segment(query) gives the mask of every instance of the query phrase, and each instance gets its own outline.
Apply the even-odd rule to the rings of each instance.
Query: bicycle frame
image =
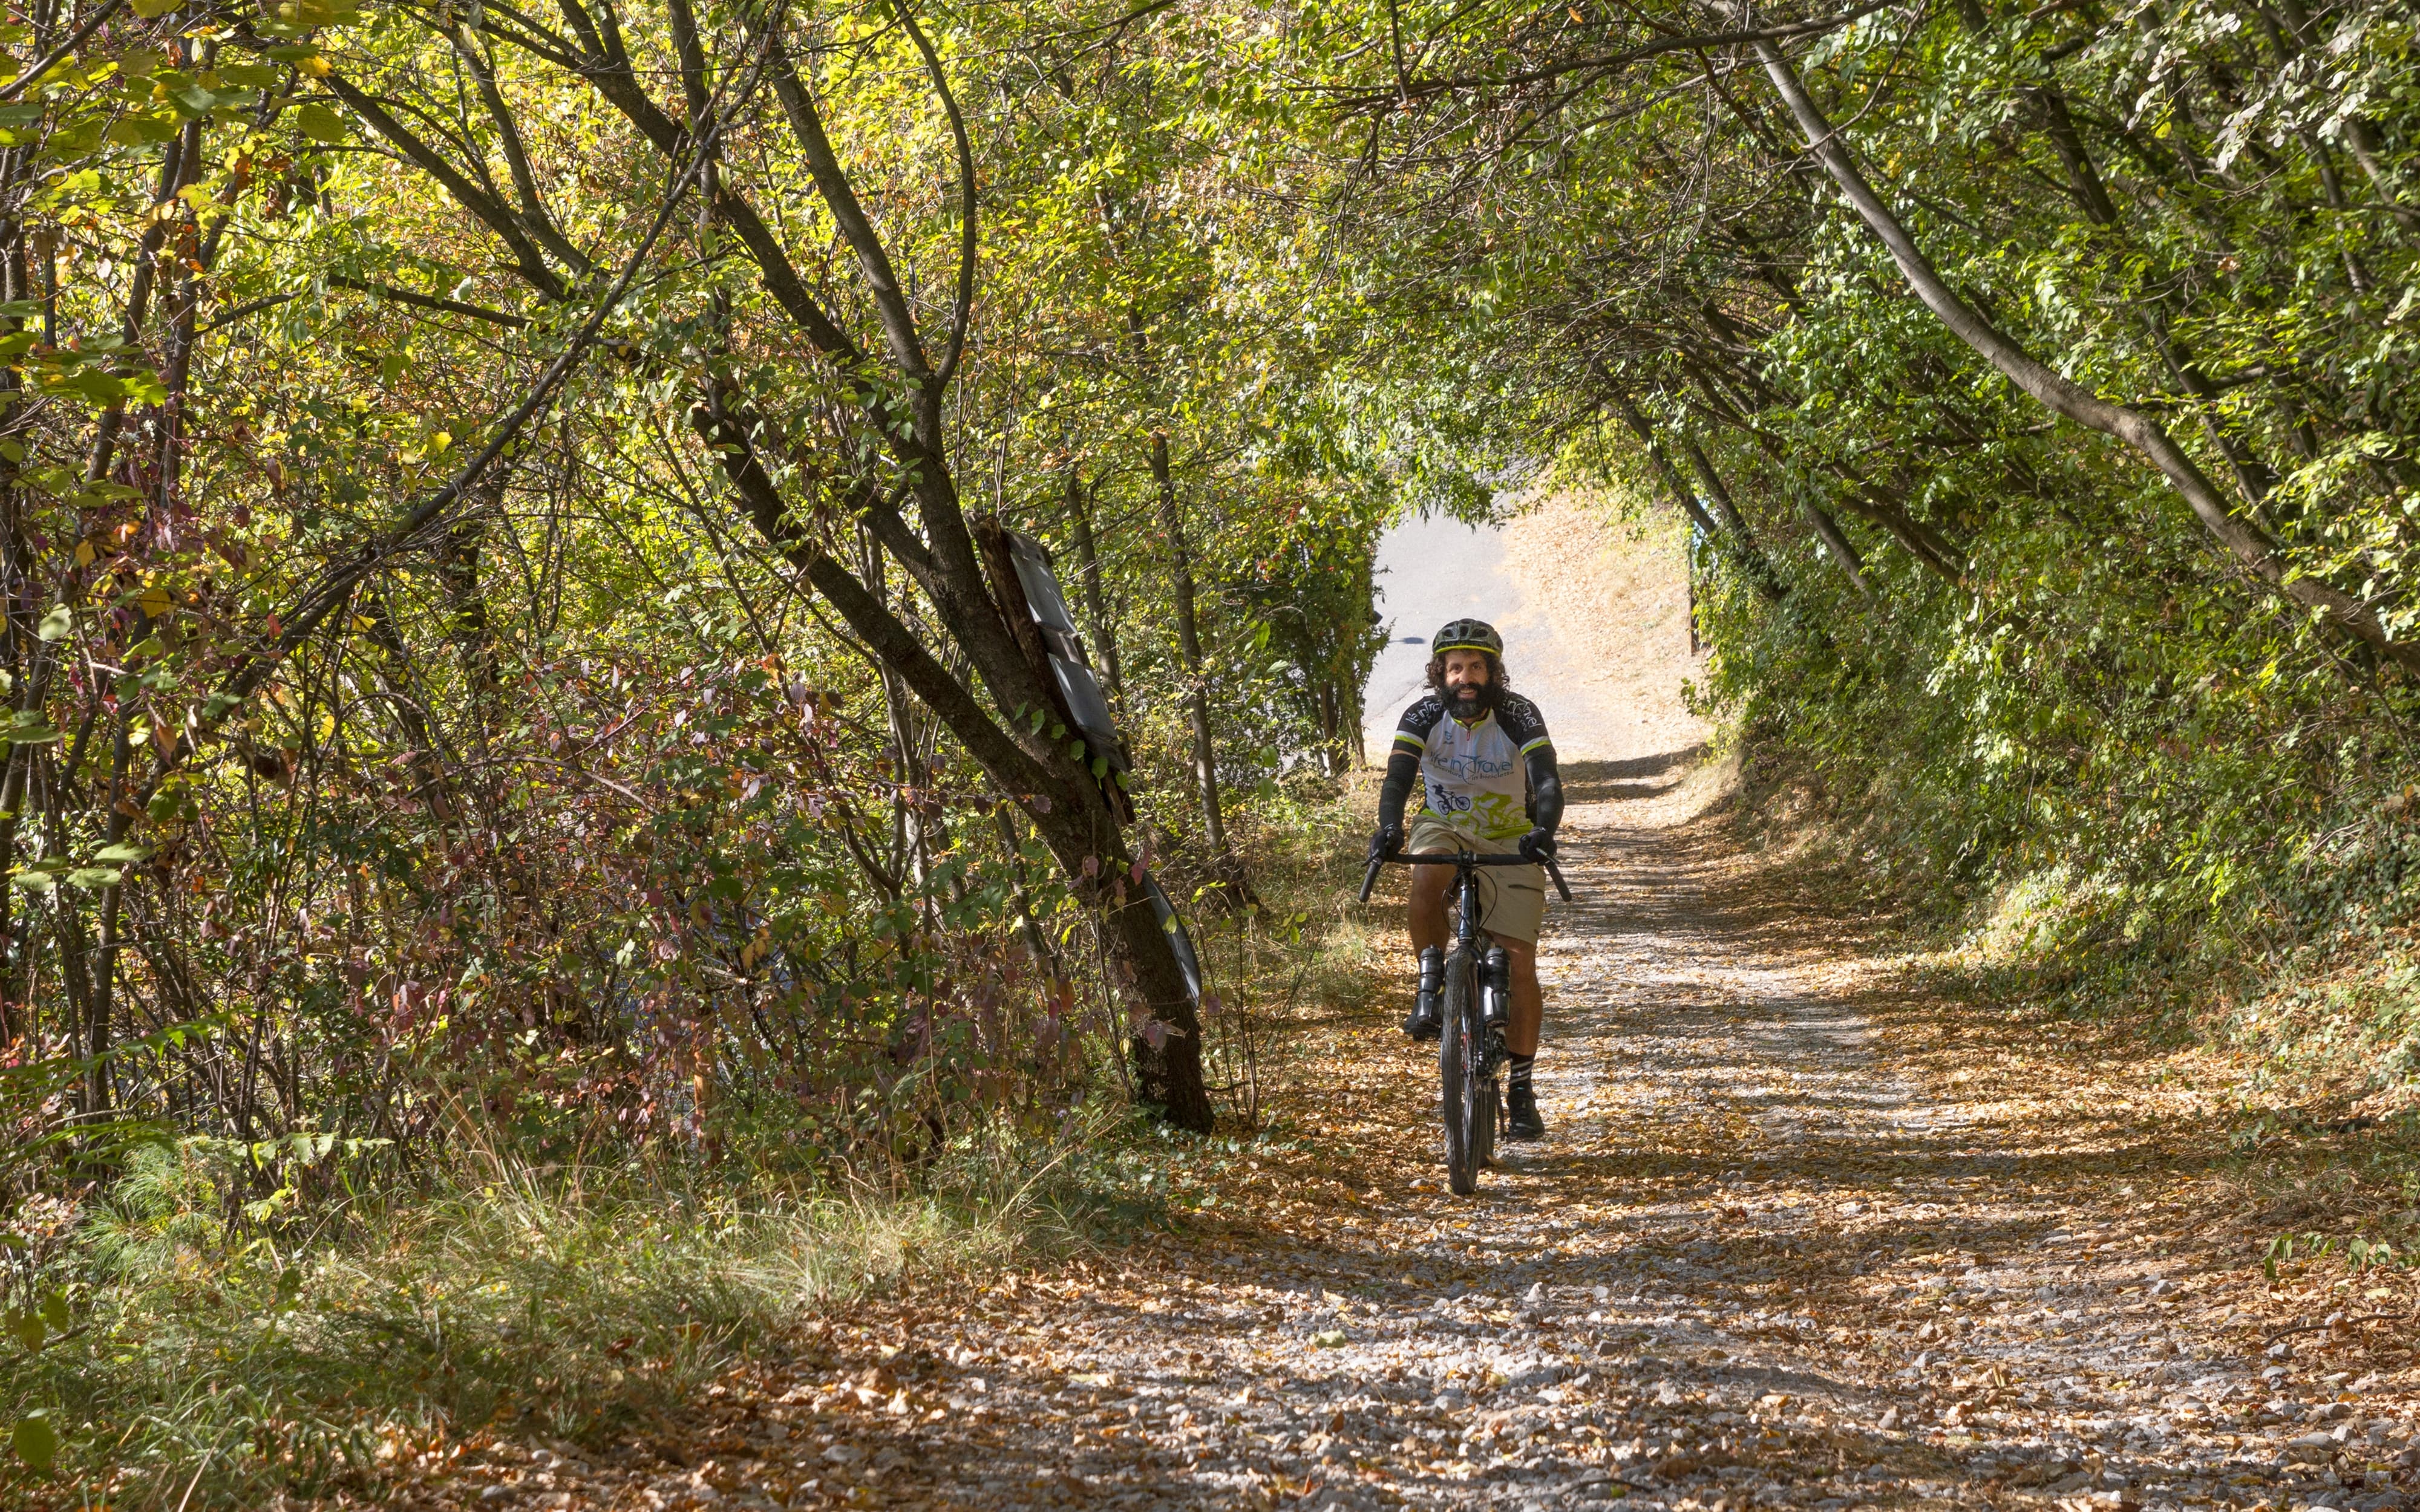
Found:
[[[1503,1026],[1509,1008],[1509,983],[1481,978],[1482,964],[1491,953],[1481,949],[1478,871],[1484,866],[1526,866],[1537,864],[1519,855],[1447,854],[1381,856],[1372,859],[1358,896],[1367,903],[1380,867],[1390,860],[1408,865],[1453,865],[1456,869],[1455,890],[1458,912],[1455,947],[1441,965],[1439,990],[1444,1021],[1438,1050],[1449,1184],[1458,1196],[1475,1193],[1479,1169],[1490,1162],[1502,1108],[1497,1076],[1504,1053]],[[1570,902],[1571,891],[1551,857],[1543,862],[1563,901]]]

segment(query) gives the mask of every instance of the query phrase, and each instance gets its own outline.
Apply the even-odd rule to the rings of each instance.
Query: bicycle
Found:
[[[1430,954],[1438,953],[1436,984],[1443,1024],[1439,1055],[1448,1174],[1451,1192],[1462,1196],[1475,1194],[1480,1168],[1491,1163],[1504,1111],[1498,1074],[1507,1057],[1504,1035],[1509,1014],[1509,959],[1500,945],[1480,951],[1478,868],[1489,866],[1527,866],[1540,864],[1519,855],[1441,854],[1407,855],[1397,852],[1371,860],[1358,897],[1366,904],[1381,867],[1390,860],[1404,865],[1451,865],[1455,867],[1456,943],[1451,952],[1422,951],[1420,989],[1429,990]],[[1553,858],[1543,862],[1561,900],[1568,903],[1573,896]]]

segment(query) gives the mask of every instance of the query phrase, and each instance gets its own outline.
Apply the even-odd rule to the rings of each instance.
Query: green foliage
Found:
[[[468,1106],[554,1156],[629,1138],[801,1161],[922,1158],[974,1119],[1048,1120],[1118,1053],[1128,1005],[1073,964],[1102,946],[1095,908],[1003,783],[818,601],[731,498],[690,423],[701,393],[761,416],[766,459],[817,547],[857,563],[910,636],[955,659],[948,614],[861,526],[852,470],[923,401],[798,346],[715,224],[682,222],[604,323],[605,347],[520,430],[499,430],[659,209],[665,181],[633,123],[514,28],[309,5],[240,27],[177,11],[115,17],[12,108],[36,147],[9,160],[21,279],[0,309],[13,367],[0,484],[19,508],[16,614],[0,862],[10,873],[0,1031],[11,1132],[29,1144],[170,1119],[179,1134],[256,1145],[305,1134],[422,1149]],[[1138,762],[1122,779],[1178,870],[1203,865],[1182,708],[1197,688],[1231,725],[1216,764],[1247,796],[1297,763],[1339,768],[1373,640],[1364,607],[1372,539],[1398,501],[1376,449],[1352,441],[1332,347],[1264,271],[1299,231],[1299,212],[1240,220],[1251,185],[1219,177],[1239,152],[1274,153],[1273,117],[1200,72],[1234,37],[1226,20],[1175,21],[1104,51],[1041,13],[1011,23],[941,12],[928,24],[984,168],[980,324],[951,399],[968,482],[986,478],[994,517],[1055,547]],[[882,205],[892,258],[921,289],[951,286],[965,218],[929,169],[951,153],[948,121],[907,37],[843,7],[793,19],[835,151]],[[808,173],[790,126],[764,91],[733,122],[761,166],[744,192],[781,197]],[[328,1199],[333,1178],[252,1166],[227,1176],[227,1206]],[[504,450],[449,513],[409,536],[384,534],[495,435]],[[1176,647],[1164,607],[1176,565],[1200,588],[1200,647]],[[842,287],[832,312],[862,351],[884,347],[882,313]],[[629,45],[650,58],[671,47],[669,14],[626,17]],[[809,268],[836,224],[827,206],[796,228]],[[1035,57],[1063,62],[1068,88],[1047,99],[1027,87]],[[1049,740],[1107,780],[1109,762],[1057,727]],[[715,14],[712,45],[743,49],[746,18]],[[1017,921],[1030,909],[1056,949],[1034,960]],[[513,185],[514,210],[493,212],[474,182]],[[434,147],[411,131],[469,110]],[[336,563],[377,566],[332,590]]]
[[[1638,509],[1696,503],[1718,536],[1700,556],[1706,703],[1813,774],[1854,826],[1869,872],[1947,912],[2055,876],[2031,981],[2190,994],[2171,967],[2216,980],[2315,969],[2326,951],[2382,948],[2399,970],[2420,841],[2408,797],[2420,621],[2420,438],[2406,324],[2420,263],[2411,18],[2386,6],[2302,8],[2201,0],[2155,11],[2042,11],[1993,4],[1871,11],[1851,23],[1761,11],[1760,24],[1807,24],[1778,54],[1942,283],[2008,341],[2174,439],[2269,555],[2257,569],[2130,447],[2055,417],[1916,296],[1908,270],[1814,161],[1764,58],[1741,40],[1670,45],[1739,24],[1702,8],[1348,7],[1322,23],[1364,40],[1400,28],[1401,51],[1306,39],[1287,54],[1291,76],[1327,103],[1304,131],[1360,164],[1335,232],[1392,281],[1377,309],[1421,337],[1381,391],[1401,412],[1429,416],[1450,388],[1499,447],[1619,485]],[[2375,617],[2371,640],[2295,596],[2314,583]],[[2381,1078],[2405,1078],[2383,1018],[2364,1052]]]
[[[137,2],[0,104],[0,1232],[24,1236],[7,1306],[19,1343],[0,1411],[19,1453],[85,1487],[179,1471],[231,1491],[332,1485],[364,1462],[356,1399],[415,1434],[535,1381],[569,1426],[636,1399],[599,1385],[625,1332],[680,1378],[680,1303],[769,1327],[773,1290],[717,1276],[708,1240],[745,1259],[836,1221],[822,1196],[857,1180],[911,1203],[989,1140],[1028,1150],[1094,1119],[1156,1019],[1112,923],[1148,852],[1180,897],[1218,867],[1192,767],[1188,708],[1215,708],[1227,802],[1284,804],[1286,783],[1342,767],[1373,642],[1366,604],[1373,538],[1406,497],[1342,376],[1352,304],[1298,258],[1308,213],[1260,194],[1289,144],[1280,115],[1215,69],[1255,27],[1239,18],[939,10],[706,8],[692,78],[718,122],[715,213],[699,214],[695,148],[655,87],[616,95],[597,79],[681,79],[683,8],[628,9],[568,42],[623,61],[576,69],[520,16],[301,1],[238,14]],[[1025,609],[1006,584],[949,577],[952,548],[997,523],[1050,546],[1132,749],[1125,773],[991,656]],[[739,1189],[647,1218],[650,1187],[533,1197],[521,1218],[439,1180],[469,1145],[516,1170],[643,1166],[662,1188]],[[549,1304],[598,1288],[575,1345],[508,1344],[503,1308]],[[1140,810],[1137,841],[1082,829],[1060,783],[1112,785]],[[66,12],[0,35],[20,68],[65,39]],[[674,1257],[642,1276],[607,1242],[614,1227]],[[768,79],[763,26],[783,28],[793,100]],[[1180,639],[1168,610],[1180,579],[1193,584],[1197,623]],[[875,607],[811,584],[829,563]],[[768,481],[769,506],[730,467],[743,453]],[[54,1291],[78,1309],[68,1339],[43,1311]],[[846,241],[852,202],[878,252]]]

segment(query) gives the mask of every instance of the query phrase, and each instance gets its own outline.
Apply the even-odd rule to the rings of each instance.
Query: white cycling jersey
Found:
[[[1497,709],[1468,726],[1450,715],[1443,699],[1432,693],[1408,708],[1399,722],[1394,748],[1419,759],[1425,810],[1490,841],[1518,839],[1531,827],[1528,810],[1528,788],[1525,758],[1532,751],[1552,747],[1543,718],[1534,702],[1509,691],[1502,694]]]

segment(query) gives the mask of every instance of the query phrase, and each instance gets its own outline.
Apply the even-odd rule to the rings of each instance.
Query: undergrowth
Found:
[[[489,1428],[594,1443],[644,1425],[815,1310],[920,1273],[970,1272],[1079,1242],[1116,1200],[1048,1153],[967,1141],[911,1190],[750,1188],[689,1166],[536,1169],[502,1155],[471,1162],[381,1200],[362,1200],[306,1227],[229,1226],[212,1171],[178,1145],[146,1147],[49,1245],[19,1254],[15,1291],[56,1304],[57,1336],[27,1329],[9,1350],[0,1396],[16,1419],[47,1422],[60,1444],[47,1476],[19,1468],[11,1498],[134,1506],[251,1504],[275,1491],[309,1498],[361,1486],[379,1462],[405,1447]]]
[[[468,1116],[442,1167],[399,1173],[388,1149],[318,1142],[301,1152],[309,1178],[287,1180],[278,1201],[246,1201],[262,1151],[224,1140],[169,1136],[132,1145],[73,1191],[33,1198],[1,1225],[0,1424],[14,1427],[15,1456],[0,1455],[0,1504],[198,1508],[375,1493],[382,1465],[483,1433],[600,1445],[665,1429],[706,1384],[747,1359],[783,1350],[785,1337],[815,1313],[909,1283],[952,1282],[1219,1214],[1230,1168],[1294,1140],[1265,1097],[1294,1021],[1357,999],[1372,956],[1351,893],[1351,786],[1308,779],[1257,793],[1242,825],[1260,908],[1218,912],[1205,893],[1189,911],[1209,980],[1204,1026],[1223,1127],[1206,1140],[1170,1129],[1129,1104],[1113,1061],[1053,1126],[1002,1119],[916,1160],[812,1169],[776,1160],[761,1139],[566,1164],[541,1161]]]

